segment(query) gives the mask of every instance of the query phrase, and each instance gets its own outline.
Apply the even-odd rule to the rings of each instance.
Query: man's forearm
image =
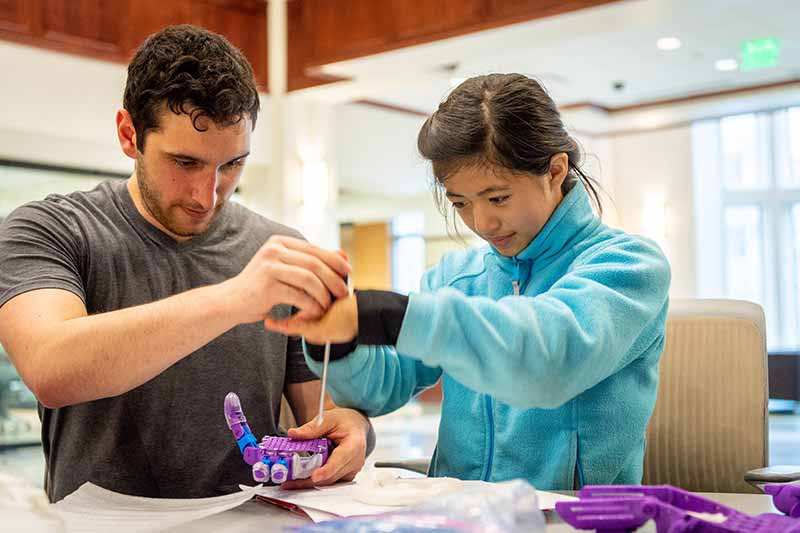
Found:
[[[236,325],[237,319],[224,306],[227,300],[224,283],[191,290],[156,302],[106,313],[70,319],[53,326],[48,339],[35,350],[39,401],[49,407],[59,407],[122,394],[150,380],[175,363]]]

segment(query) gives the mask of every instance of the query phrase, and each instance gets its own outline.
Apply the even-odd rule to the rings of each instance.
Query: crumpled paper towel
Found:
[[[437,478],[399,478],[390,472],[386,472],[381,469],[364,469],[356,475],[353,496],[356,500],[370,505],[389,506],[409,506],[427,502],[439,496],[463,489],[463,482],[458,479],[445,477]]]

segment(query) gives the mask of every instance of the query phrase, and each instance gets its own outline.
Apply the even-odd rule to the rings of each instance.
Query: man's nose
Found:
[[[194,201],[201,205],[203,210],[208,210],[212,209],[216,206],[218,195],[219,176],[217,170],[212,170],[209,174],[205,176],[195,188],[192,197]]]

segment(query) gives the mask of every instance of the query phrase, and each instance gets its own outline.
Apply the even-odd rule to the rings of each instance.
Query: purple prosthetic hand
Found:
[[[295,440],[287,437],[265,436],[259,444],[246,422],[238,396],[232,392],[226,395],[224,403],[225,419],[236,440],[245,462],[252,467],[253,478],[256,482],[280,484],[286,481],[309,478],[312,472],[327,462],[329,451],[329,442],[326,438],[307,440]]]
[[[556,504],[557,513],[568,523],[579,530],[596,529],[598,533],[627,533],[635,531],[651,519],[655,522],[657,533],[800,533],[800,520],[796,519],[800,514],[800,485],[767,485],[764,490],[773,496],[774,506],[788,516],[771,513],[762,514],[754,517],[707,499],[675,487],[665,486],[588,486],[578,492],[579,501],[561,502]]]

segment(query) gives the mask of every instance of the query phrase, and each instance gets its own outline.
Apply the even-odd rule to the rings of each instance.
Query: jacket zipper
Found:
[[[487,414],[489,434],[489,448],[488,459],[485,471],[484,481],[490,481],[493,466],[494,444],[494,429],[493,402],[491,396],[485,395],[485,406]],[[514,296],[520,296],[520,261],[514,257],[514,277],[512,281],[513,292]]]
[[[493,405],[491,396],[487,394],[485,397],[485,405],[488,421],[489,443],[488,458],[484,473],[483,481],[490,481],[492,472],[494,449],[494,426]]]
[[[512,280],[512,284],[514,296],[520,296],[520,261],[514,257],[514,276]]]

